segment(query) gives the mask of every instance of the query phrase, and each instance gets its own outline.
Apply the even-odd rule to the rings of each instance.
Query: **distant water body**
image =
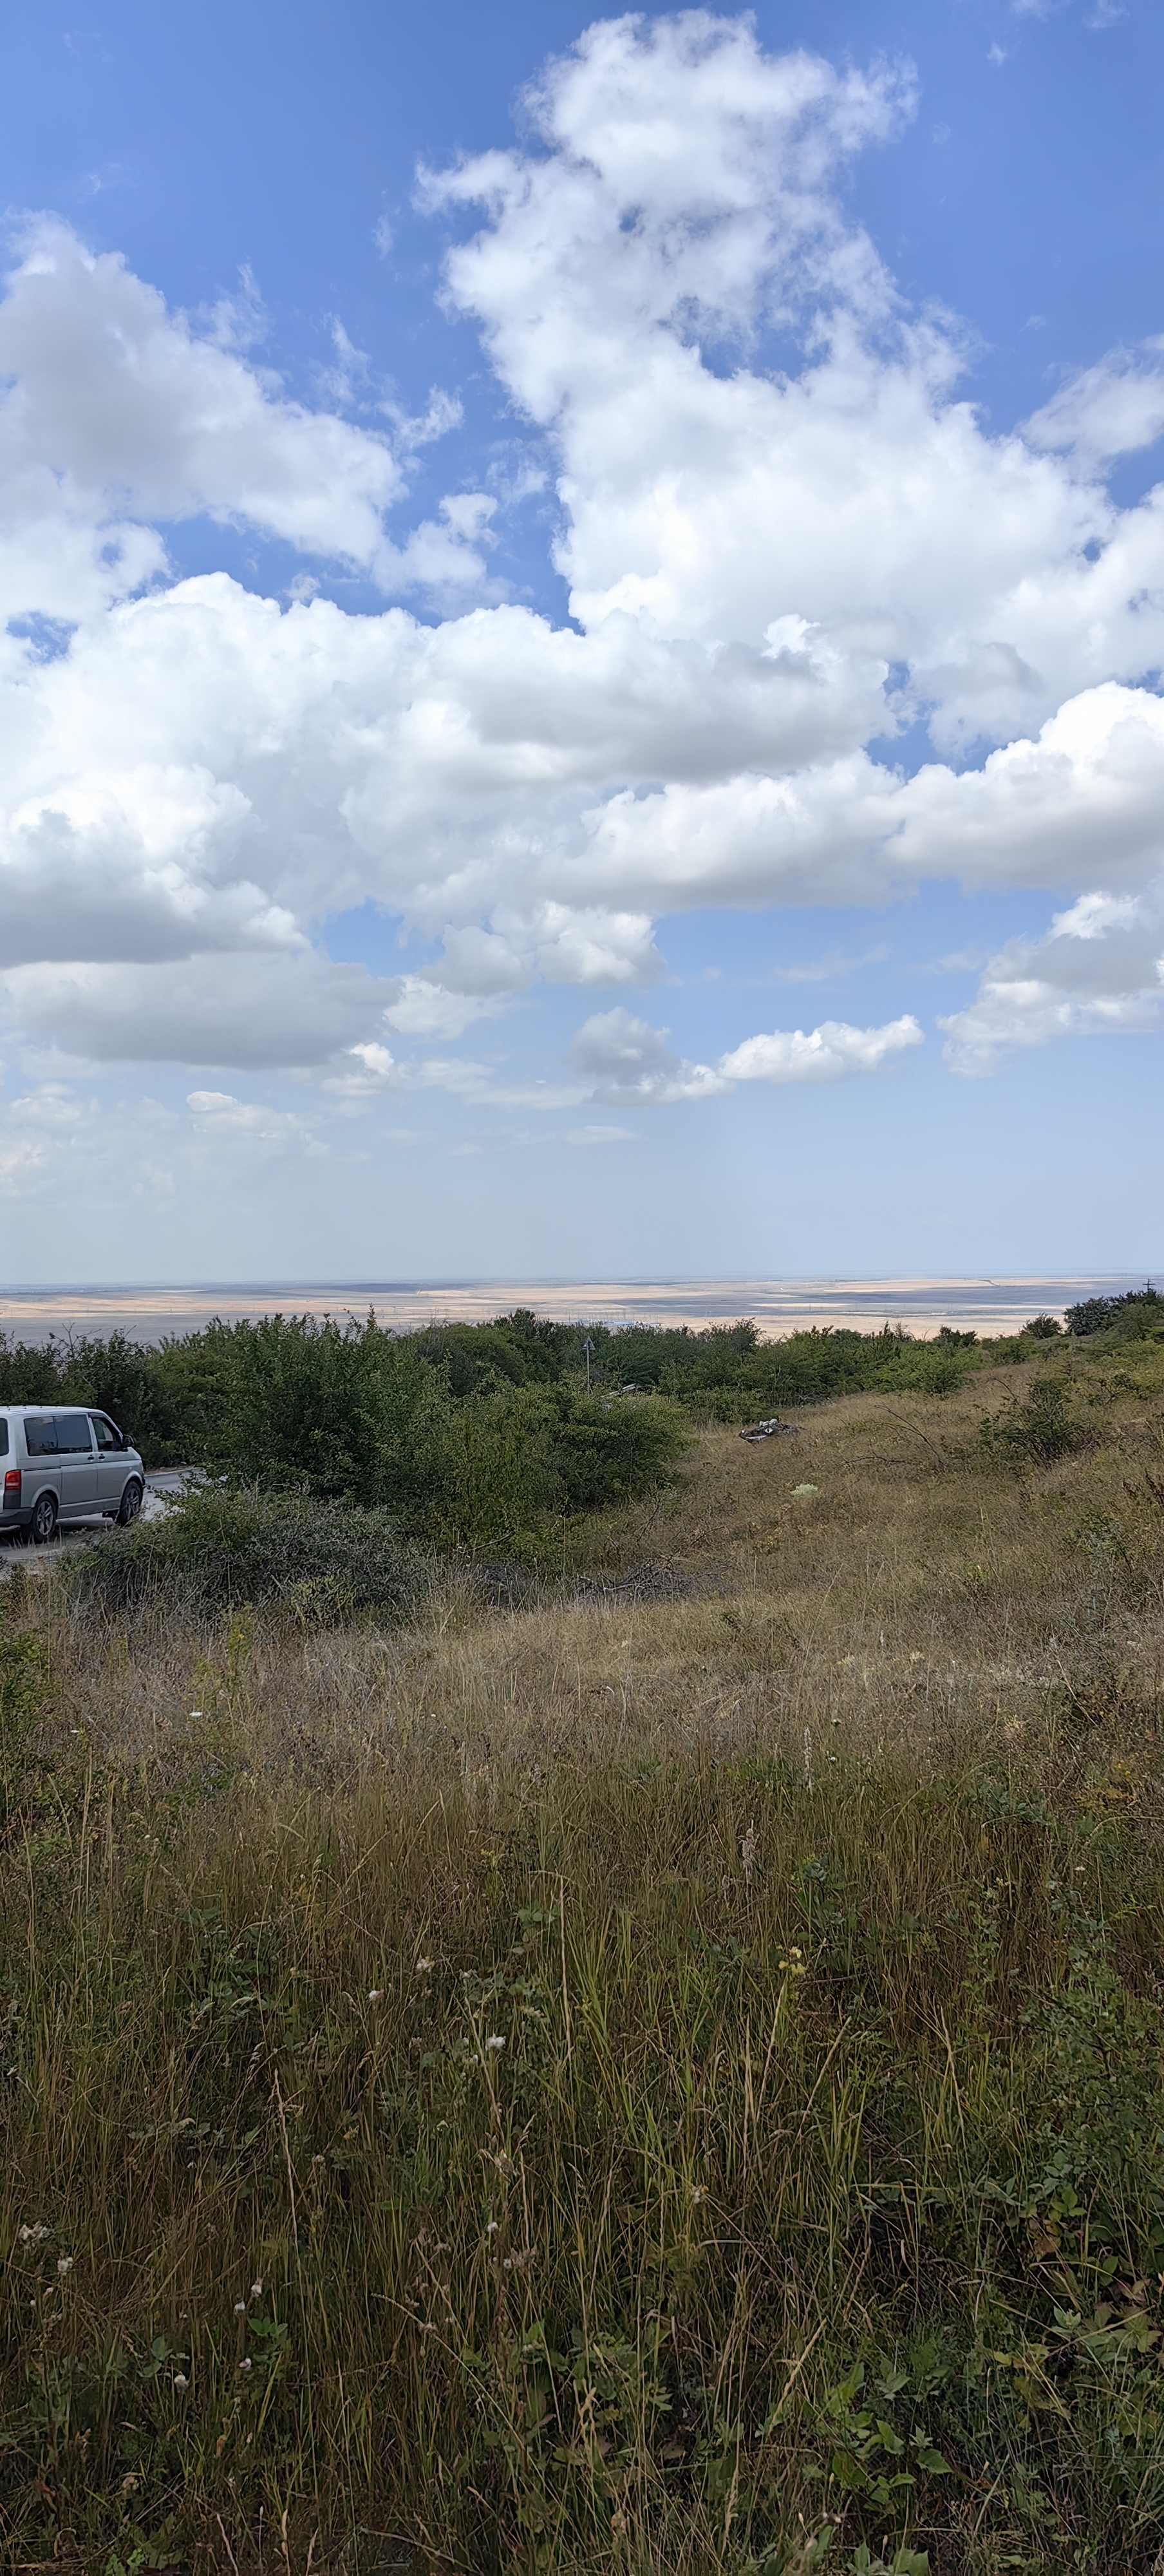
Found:
[[[230,1321],[280,1312],[365,1316],[370,1309],[383,1327],[399,1330],[444,1320],[480,1321],[523,1305],[548,1318],[615,1325],[656,1324],[701,1328],[750,1316],[767,1340],[815,1325],[875,1330],[886,1323],[918,1336],[934,1336],[944,1324],[985,1334],[1014,1332],[1039,1311],[1062,1317],[1065,1307],[1090,1296],[1118,1294],[1142,1284],[1142,1274],[842,1279],[493,1280],[298,1282],[174,1286],[36,1287],[0,1290],[0,1332],[35,1343],[69,1332],[105,1336],[117,1328],[146,1343],[199,1328],[215,1316]]]

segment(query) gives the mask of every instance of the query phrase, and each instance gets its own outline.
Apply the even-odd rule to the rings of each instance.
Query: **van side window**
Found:
[[[56,1432],[56,1448],[58,1453],[91,1453],[92,1440],[88,1415],[80,1413],[66,1413],[55,1416]]]
[[[115,1427],[107,1418],[99,1414],[93,1414],[91,1418],[98,1448],[102,1451],[121,1448],[120,1436]]]
[[[28,1454],[32,1457],[51,1456],[56,1454],[56,1429],[54,1420],[49,1416],[36,1419],[26,1418],[24,1428]]]

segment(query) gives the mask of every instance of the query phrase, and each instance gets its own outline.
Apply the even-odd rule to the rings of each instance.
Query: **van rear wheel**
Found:
[[[43,1491],[37,1498],[33,1508],[28,1532],[34,1544],[43,1545],[52,1540],[57,1520],[57,1506],[55,1498],[49,1491]]]

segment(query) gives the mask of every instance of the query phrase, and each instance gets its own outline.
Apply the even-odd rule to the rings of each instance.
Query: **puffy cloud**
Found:
[[[773,1083],[834,1080],[855,1072],[873,1072],[889,1057],[922,1042],[923,1033],[915,1017],[908,1014],[880,1027],[864,1029],[829,1020],[808,1033],[779,1031],[750,1038],[720,1059],[719,1073],[730,1081],[763,1081]]]
[[[345,1049],[345,1055],[353,1061],[354,1069],[350,1072],[337,1072],[324,1077],[324,1089],[348,1101],[366,1100],[377,1096],[401,1080],[400,1070],[389,1049],[380,1041],[358,1043]]]
[[[95,1100],[83,1100],[69,1084],[51,1076],[5,1103],[3,1129],[0,1133],[0,1195],[22,1198],[39,1195],[80,1149],[89,1161],[99,1109]]]
[[[65,1054],[95,1063],[176,1062],[205,1067],[319,1069],[346,1047],[358,1044],[380,1025],[387,987],[378,984],[363,967],[335,965],[303,950],[291,958],[267,954],[198,957],[180,965],[90,964],[19,966],[5,979],[9,1005],[18,1027],[31,1034],[53,1039]]]
[[[1164,875],[1138,895],[1088,895],[1057,917],[1043,940],[1014,940],[988,964],[975,1002],[942,1022],[947,1034],[947,1054],[956,1071],[967,1074],[988,1074],[1012,1048],[1040,1045],[1056,1037],[1157,1030],[1164,1021]]]
[[[1037,740],[1019,740],[991,754],[981,770],[957,774],[943,767],[926,766],[893,799],[892,861],[919,876],[954,875],[965,885],[1080,886],[1099,880],[1108,890],[1144,883],[1164,856],[1164,701],[1150,692],[1106,684],[1070,701],[1042,727]]]
[[[1072,452],[1089,467],[1149,447],[1164,434],[1164,340],[1156,339],[1137,352],[1118,351],[1067,379],[1045,406],[1026,422],[1023,433],[1028,443],[1039,448]]]
[[[710,1096],[724,1087],[711,1067],[690,1063],[676,1056],[667,1044],[668,1035],[620,1006],[586,1020],[571,1043],[568,1060],[585,1079],[595,1100],[623,1105],[647,1105]]]
[[[842,215],[832,182],[852,149],[889,133],[911,102],[902,77],[841,75],[807,56],[765,57],[750,24],[693,12],[672,20],[619,20],[595,27],[546,75],[529,102],[543,150],[482,155],[428,186],[438,200],[485,206],[487,227],[448,258],[449,293],[481,325],[496,366],[517,400],[556,442],[567,523],[557,551],[575,613],[588,628],[620,608],[653,633],[753,640],[775,616],[798,615],[826,637],[843,664],[854,651],[909,666],[911,703],[926,705],[939,743],[1002,737],[1045,718],[1071,689],[1113,674],[1134,679],[1164,648],[1164,611],[1135,604],[1164,575],[1164,524],[1155,504],[1119,517],[1101,490],[1017,436],[988,438],[970,406],[953,398],[961,351],[948,328],[908,322],[866,237]],[[777,375],[748,362],[771,320],[800,333],[807,357],[798,374]]]
[[[282,1149],[296,1143],[313,1155],[327,1150],[314,1135],[309,1122],[293,1113],[277,1111],[262,1103],[247,1103],[220,1091],[198,1090],[188,1095],[187,1104],[193,1116],[197,1133],[217,1139],[224,1136],[266,1149]]]
[[[78,776],[26,797],[0,822],[0,890],[3,898],[6,958],[10,964],[58,958],[155,960],[246,948],[288,949],[304,944],[292,916],[236,869],[250,818],[249,802],[235,784],[218,780],[203,768],[143,764],[133,773]]]
[[[625,1105],[644,1105],[704,1098],[725,1092],[739,1082],[762,1081],[775,1084],[832,1081],[853,1072],[873,1072],[889,1057],[922,1041],[922,1031],[912,1014],[879,1028],[859,1029],[840,1022],[826,1022],[810,1032],[777,1031],[752,1037],[720,1057],[715,1068],[678,1058],[667,1045],[668,1034],[619,1007],[589,1019],[578,1032],[569,1050],[572,1066],[592,1082],[594,1099]]]
[[[1157,346],[1104,361],[1063,386],[1023,432],[993,437],[957,391],[960,350],[948,324],[911,318],[839,186],[854,152],[890,140],[912,108],[909,73],[838,71],[809,54],[765,55],[750,21],[698,13],[594,26],[530,93],[528,145],[475,157],[424,184],[430,205],[483,219],[447,256],[447,298],[477,322],[500,380],[554,465],[573,627],[479,596],[496,502],[480,492],[447,497],[435,519],[388,536],[412,454],[456,416],[439,392],[417,421],[380,407],[381,430],[294,402],[248,355],[236,316],[197,330],[113,255],[90,253],[59,223],[33,231],[0,310],[0,589],[39,629],[0,638],[0,871],[13,1021],[75,1056],[311,1070],[351,1104],[399,1077],[501,1100],[498,1076],[450,1055],[396,1065],[386,1041],[451,1046],[538,981],[623,990],[658,973],[657,919],[694,906],[878,901],[927,877],[1136,899],[1159,871],[1164,714],[1143,676],[1164,662],[1164,494],[1119,511],[1093,470],[1164,426]],[[866,1067],[917,1036],[841,1026],[747,1039],[714,1067],[685,1065],[649,1025],[618,1009],[586,1022],[574,1074],[629,1098],[690,1097],[744,1078],[801,1079]],[[398,590],[421,583],[446,614],[348,616],[302,581],[290,606],[252,595],[221,573],[166,586],[160,522],[194,512],[254,525]],[[435,953],[405,975],[377,979],[321,955],[319,922],[370,900],[423,936]],[[1054,980],[1088,943],[1057,929],[1036,967],[1002,961],[988,1012],[1015,1017],[1019,984]],[[921,711],[939,756],[906,778],[869,748]],[[366,361],[337,328],[329,403],[366,386]],[[1025,1010],[1027,1031],[1090,1025],[1080,997]],[[504,1094],[577,1102],[577,1081]],[[995,745],[979,769],[955,765],[971,739]]]
[[[32,228],[0,309],[0,375],[11,381],[0,405],[0,614],[82,618],[104,601],[133,590],[165,563],[159,537],[139,522],[205,514],[225,522],[247,522],[304,550],[361,566],[388,587],[475,582],[482,568],[475,544],[494,504],[484,496],[460,496],[445,503],[444,522],[420,527],[400,549],[385,536],[384,513],[406,489],[402,469],[387,436],[283,398],[277,382],[217,337],[200,336],[114,253],[92,254],[65,223],[48,220]],[[456,410],[436,396],[425,423],[403,424],[406,447],[451,425]]]

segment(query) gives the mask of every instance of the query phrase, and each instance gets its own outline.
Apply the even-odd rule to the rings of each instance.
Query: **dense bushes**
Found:
[[[135,1438],[149,1464],[202,1463],[267,1484],[306,1480],[313,1492],[388,1507],[412,1520],[420,1491],[430,1494],[441,1451],[455,1486],[462,1470],[452,1462],[477,1447],[534,1436],[534,1483],[551,1462],[558,1503],[584,1509],[588,1491],[623,1497],[675,1452],[675,1422],[650,1432],[640,1420],[622,1430],[614,1418],[635,1394],[670,1399],[695,1420],[743,1423],[784,1404],[803,1404],[870,1387],[944,1394],[978,1361],[974,1335],[945,1328],[935,1341],[917,1341],[888,1326],[874,1334],[818,1327],[764,1345],[750,1320],[705,1329],[589,1326],[593,1413],[584,1406],[586,1325],[558,1324],[518,1309],[482,1325],[449,1324],[399,1336],[353,1318],[287,1316],[223,1323],[143,1348],[118,1331],[107,1339],[69,1339],[37,1348],[0,1338],[0,1402],[95,1402]],[[534,1397],[549,1404],[544,1417],[527,1409]],[[463,1407],[485,1408],[473,1420],[458,1420]],[[599,1477],[592,1467],[599,1450],[609,1463]]]
[[[0,1343],[0,1400],[51,1401],[54,1397],[99,1403],[137,1439],[149,1464],[195,1463],[234,1483],[387,1513],[398,1532],[443,1547],[512,1545],[552,1515],[631,1500],[669,1478],[688,1438],[687,1418],[673,1403],[585,1393],[562,1369],[534,1320],[395,1337],[370,1320],[275,1316],[230,1327],[221,1323],[154,1349],[139,1349],[120,1336],[35,1350]]]
[[[134,1612],[157,1602],[195,1617],[244,1605],[283,1608],[304,1625],[327,1625],[366,1610],[402,1618],[415,1608],[430,1580],[425,1558],[399,1542],[387,1512],[321,1502],[305,1494],[261,1494],[252,1489],[211,1486],[193,1489],[163,1516],[108,1535],[67,1560],[67,1579],[72,1596],[112,1613]]]
[[[554,1516],[635,1500],[672,1476],[691,1422],[745,1423],[773,1410],[863,1390],[938,1395],[955,1390],[984,1357],[1023,1356],[1053,1320],[1039,1317],[1028,1336],[985,1352],[970,1333],[946,1327],[934,1341],[917,1340],[887,1325],[878,1333],[815,1327],[764,1345],[752,1320],[700,1329],[555,1323],[520,1308],[480,1325],[451,1323],[400,1336],[353,1318],[272,1315],[257,1321],[223,1322],[144,1348],[117,1331],[107,1339],[69,1339],[38,1349],[0,1339],[0,1401],[96,1402],[138,1442],[149,1465],[193,1463],[235,1482],[388,1512],[399,1532],[434,1545],[510,1546]],[[1098,1302],[1125,1317],[1123,1329],[1147,1330],[1162,1301],[1146,1290],[1138,1299]]]
[[[1147,1283],[1144,1288],[1113,1297],[1096,1297],[1082,1301],[1066,1310],[1066,1327],[1069,1334],[1078,1338],[1088,1338],[1099,1333],[1115,1332],[1121,1338],[1142,1339],[1164,1330],[1164,1295]]]

